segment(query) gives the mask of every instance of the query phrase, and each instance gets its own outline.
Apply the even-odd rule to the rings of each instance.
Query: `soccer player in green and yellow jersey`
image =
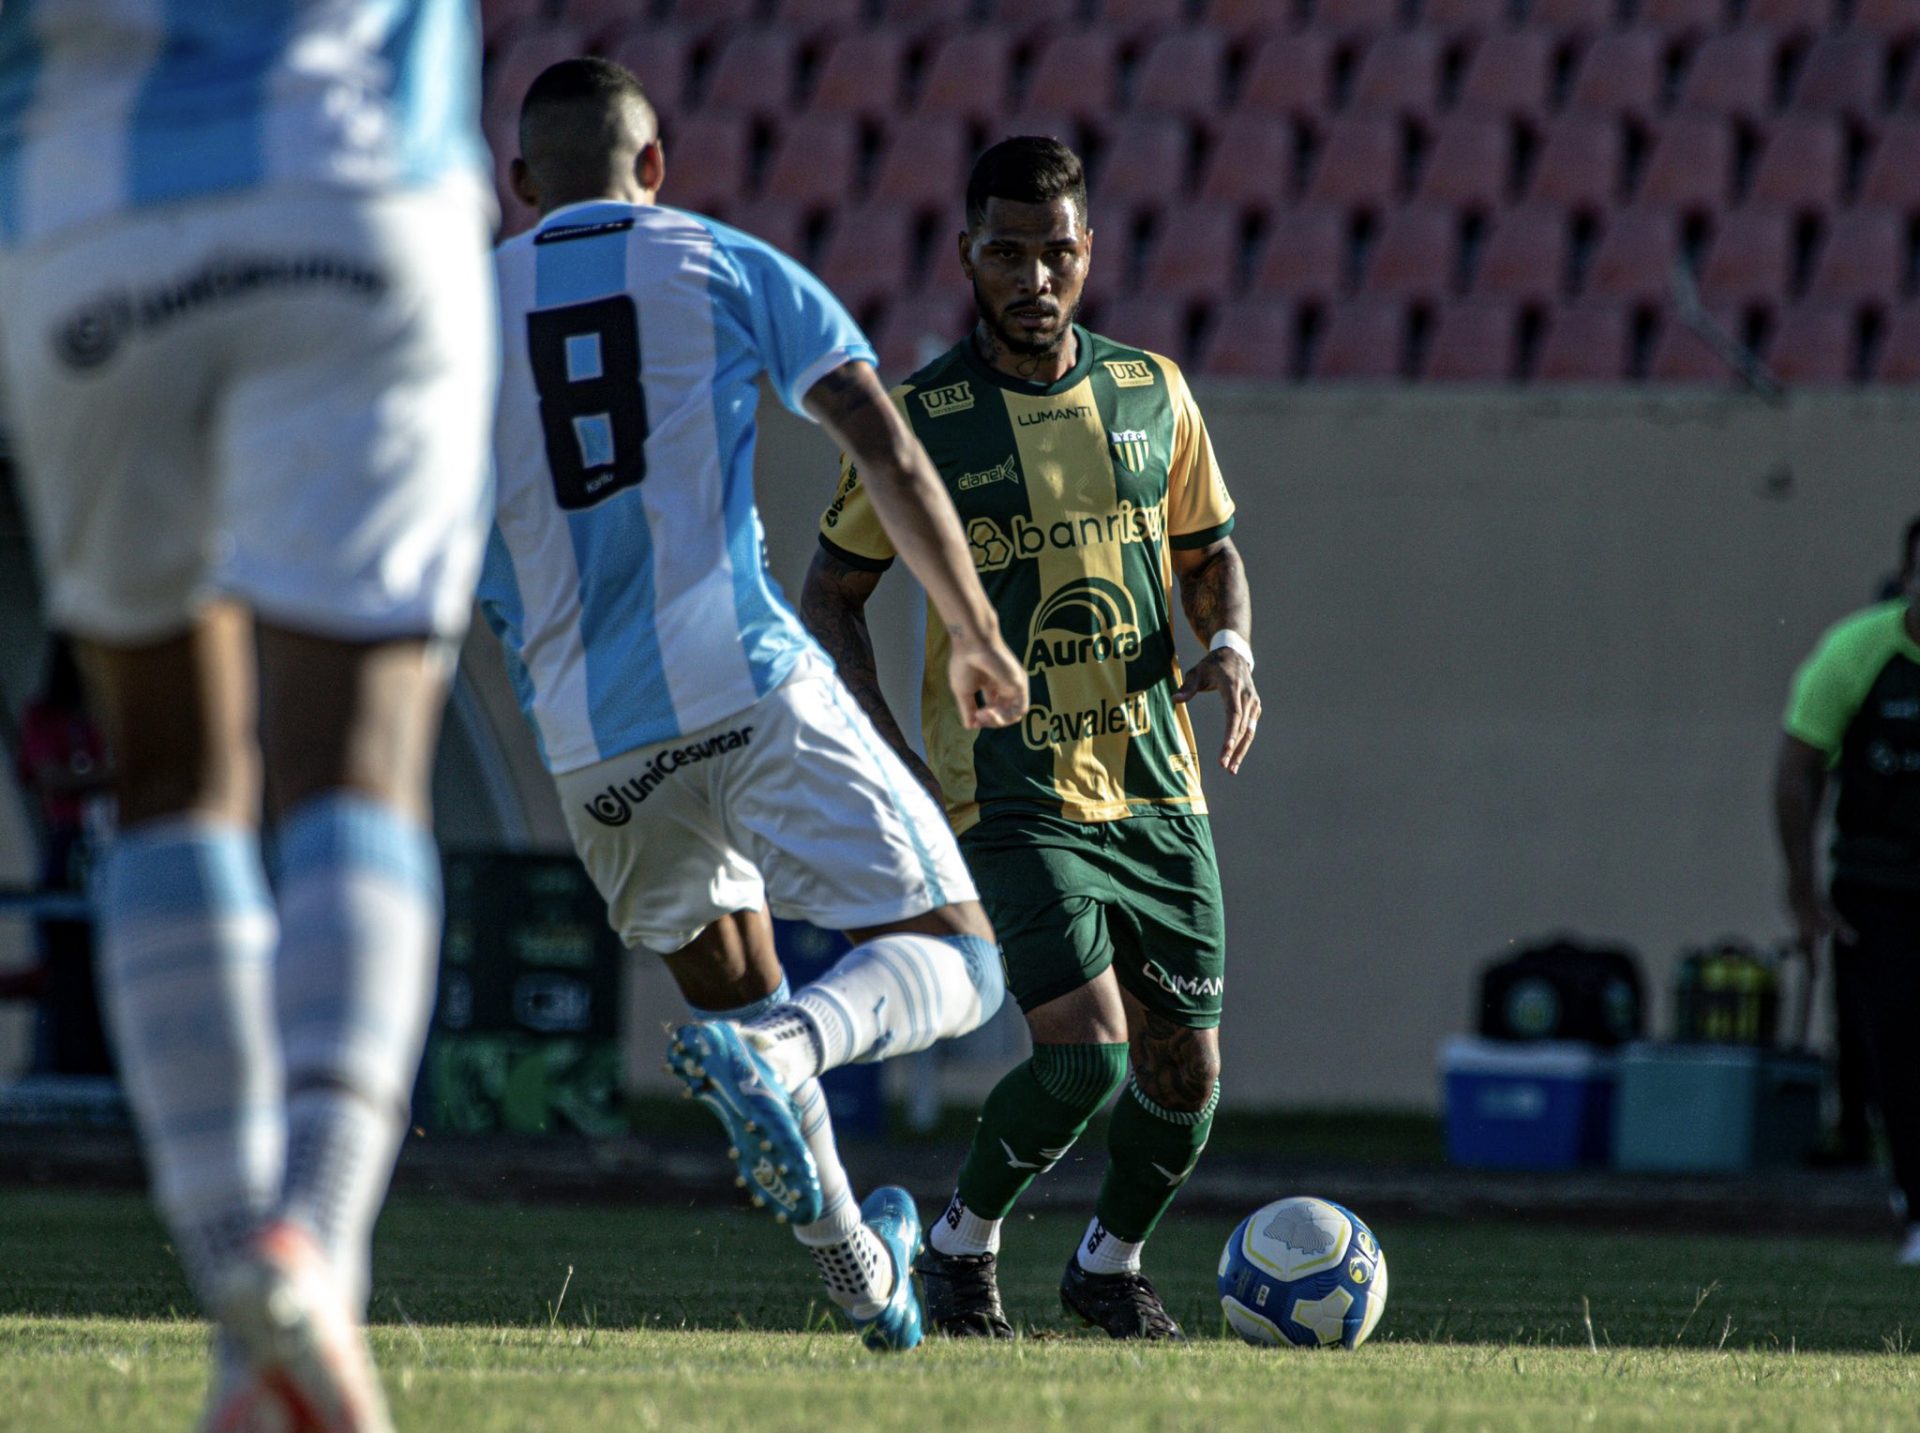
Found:
[[[1033,703],[1015,728],[968,731],[947,704],[924,702],[927,766],[913,756],[878,687],[863,608],[893,556],[856,471],[846,468],[804,590],[803,615],[877,725],[943,799],[1004,947],[1009,983],[1027,1018],[1035,1053],[991,1092],[956,1190],[920,1262],[929,1321],[949,1335],[1011,1336],[994,1277],[999,1225],[1030,1180],[1053,1165],[1124,1082],[1111,1124],[1109,1165],[1090,1227],[1068,1265],[1061,1291],[1066,1307],[1117,1337],[1178,1338],[1181,1332],[1140,1270],[1141,1247],[1199,1158],[1216,1108],[1224,957],[1222,902],[1195,741],[1182,704],[1204,689],[1221,693],[1228,714],[1221,766],[1235,772],[1251,744],[1260,708],[1252,680],[1249,593],[1230,533],[1235,515],[1197,408],[1176,364],[1091,333],[1073,323],[1092,250],[1079,159],[1058,141],[1020,137],[987,150],[970,177],[960,263],[973,285],[981,320],[970,336],[894,392],[894,400],[932,457],[955,503],[1004,634],[1026,660]],[[1175,582],[1189,622],[1209,651],[1181,680],[1172,607]],[[928,632],[927,672],[945,670],[938,624]]]

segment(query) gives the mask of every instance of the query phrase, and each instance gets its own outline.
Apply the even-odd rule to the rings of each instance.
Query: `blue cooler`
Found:
[[[1454,1036],[1440,1049],[1449,1162],[1459,1166],[1498,1169],[1565,1169],[1606,1163],[1611,1152],[1615,1080],[1615,1057],[1596,1046],[1570,1042],[1504,1042]]]

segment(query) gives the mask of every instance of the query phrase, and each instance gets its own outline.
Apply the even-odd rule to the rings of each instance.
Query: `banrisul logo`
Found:
[[[1051,595],[1033,614],[1026,650],[1027,669],[1034,675],[1058,667],[1131,659],[1140,655],[1141,643],[1132,596],[1119,584],[1103,578],[1088,577],[1074,580]]]
[[[1135,474],[1144,472],[1150,457],[1149,435],[1143,430],[1109,430],[1110,443],[1115,460]]]
[[[976,403],[969,381],[963,381],[940,388],[929,390],[920,395],[920,400],[929,417],[936,418],[972,409]]]

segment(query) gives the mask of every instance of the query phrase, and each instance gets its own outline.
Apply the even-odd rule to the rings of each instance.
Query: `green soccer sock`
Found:
[[[1051,1168],[1069,1149],[1126,1076],[1127,1045],[1036,1045],[1032,1058],[1006,1075],[988,1095],[948,1216],[931,1231],[935,1246],[945,1252],[980,1252],[963,1246],[991,1247],[992,1230],[980,1226],[998,1224],[1035,1176]],[[964,1218],[967,1228],[956,1243],[955,1234]]]
[[[1147,1239],[1194,1168],[1207,1141],[1220,1094],[1217,1081],[1206,1104],[1199,1111],[1170,1111],[1152,1102],[1133,1080],[1129,1080],[1113,1114],[1109,1130],[1109,1166],[1097,1199],[1095,1223],[1081,1249],[1081,1265],[1097,1272],[1119,1272],[1099,1266],[1117,1258],[1121,1266],[1137,1266],[1137,1249],[1112,1250],[1113,1241],[1135,1247]]]

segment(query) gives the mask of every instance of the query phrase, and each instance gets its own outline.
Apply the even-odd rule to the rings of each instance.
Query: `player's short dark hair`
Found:
[[[1910,574],[1920,568],[1920,553],[1915,552],[1920,543],[1920,516],[1916,516],[1906,525],[1901,552],[1901,572]]]
[[[969,228],[983,221],[988,200],[998,198],[1020,203],[1047,204],[1064,198],[1072,202],[1084,222],[1088,209],[1086,180],[1082,162],[1070,147],[1055,138],[1037,136],[1018,136],[998,142],[979,155],[972,169],[966,189],[966,215]]]
[[[544,108],[574,105],[595,107],[608,112],[625,105],[639,105],[651,125],[654,121],[653,110],[637,77],[625,67],[606,58],[588,56],[560,61],[543,70],[529,87],[520,111],[521,143],[526,147],[528,118]]]

